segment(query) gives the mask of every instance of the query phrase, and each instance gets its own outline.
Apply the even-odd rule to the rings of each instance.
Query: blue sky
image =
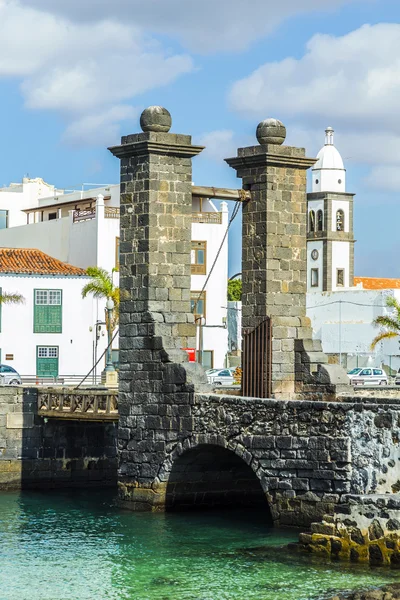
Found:
[[[241,186],[222,158],[234,155],[238,146],[254,144],[257,122],[268,117],[281,118],[288,130],[287,143],[306,147],[309,156],[315,156],[324,140],[324,129],[328,124],[336,130],[336,143],[347,167],[347,191],[355,193],[356,275],[400,277],[397,257],[400,253],[400,197],[400,2],[394,0],[224,0],[56,0],[0,0],[0,61],[1,185],[20,180],[23,176],[40,177],[57,186],[71,188],[87,182],[117,183],[119,164],[105,149],[118,141],[120,135],[139,131],[138,115],[147,105],[158,104],[167,107],[173,116],[173,131],[192,134],[194,143],[204,143],[208,149],[194,161],[194,180],[196,184],[237,187]],[[240,223],[237,219],[230,237],[230,274],[240,270]]]

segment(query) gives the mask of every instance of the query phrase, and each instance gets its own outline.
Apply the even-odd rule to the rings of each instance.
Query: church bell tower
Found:
[[[346,193],[346,172],[342,158],[340,154],[334,145],[334,130],[329,126],[325,131],[325,144],[318,154],[316,162],[312,170],[312,192],[307,194],[307,292],[335,291],[354,286],[354,251],[353,218],[353,202],[354,194]]]

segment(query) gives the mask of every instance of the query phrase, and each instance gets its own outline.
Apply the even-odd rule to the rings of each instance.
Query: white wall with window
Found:
[[[213,366],[217,368],[224,366],[228,345],[227,316],[228,247],[228,242],[226,238],[217,261],[202,295],[199,297],[216,257],[228,225],[228,207],[226,202],[221,202],[219,210],[216,202],[204,199],[200,202],[194,199],[193,208],[194,213],[199,215],[196,222],[192,222],[192,251],[191,298],[192,310],[197,318],[203,313],[204,320],[197,319],[198,329],[197,333],[198,349],[202,338],[204,364],[206,368]],[[201,335],[199,329],[201,323],[202,330]],[[199,213],[195,212],[197,207]]]
[[[16,369],[22,376],[45,377],[76,375],[83,376],[92,368],[95,349],[96,321],[101,322],[96,356],[100,357],[106,346],[107,337],[104,324],[104,301],[99,301],[89,297],[82,299],[81,294],[82,286],[89,280],[85,277],[67,276],[47,276],[11,275],[0,273],[0,286],[3,292],[15,292],[24,296],[24,304],[1,305],[0,350],[0,362]],[[97,371],[99,376],[106,363],[102,360]],[[93,382],[90,377],[88,383]]]
[[[373,351],[370,346],[372,341],[379,332],[379,328],[374,327],[372,323],[377,316],[391,313],[386,304],[387,295],[393,295],[400,300],[400,290],[368,290],[357,288],[348,288],[341,291],[316,293],[307,293],[307,316],[311,319],[314,338],[321,340],[324,353],[338,357],[342,354],[342,363],[346,368],[361,367],[379,367],[383,364],[397,370],[400,366],[400,350],[398,337],[380,342]]]
[[[89,266],[99,266],[111,272],[119,267],[119,233],[120,229],[119,208],[119,185],[110,186],[66,194],[56,190],[47,198],[37,198],[37,202],[30,205],[29,224],[26,224],[27,214],[22,212],[23,221],[17,225],[0,231],[0,247],[13,248],[37,248],[60,260],[85,269]],[[192,266],[191,287],[192,293],[201,291],[214,261],[228,224],[228,203],[193,198],[193,208],[192,241],[196,245],[192,247]],[[226,239],[205,291],[202,310],[205,314],[205,321],[202,331],[204,354],[207,360],[207,365],[211,363],[217,367],[222,367],[227,353],[228,339],[226,325],[227,305],[228,253],[228,240]],[[85,210],[85,205],[93,204],[93,209]],[[114,281],[118,283],[118,273],[114,272]]]

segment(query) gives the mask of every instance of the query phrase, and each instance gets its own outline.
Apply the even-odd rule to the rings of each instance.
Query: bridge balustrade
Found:
[[[83,390],[78,390],[40,389],[38,392],[38,414],[44,417],[59,418],[77,420],[108,421],[117,421],[119,417],[118,412],[118,393],[107,390],[103,391]]]

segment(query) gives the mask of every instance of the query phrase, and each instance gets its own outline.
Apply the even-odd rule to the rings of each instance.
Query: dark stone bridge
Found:
[[[331,512],[347,493],[364,494],[392,492],[399,485],[400,473],[399,425],[400,406],[371,400],[365,405],[354,399],[336,403],[332,402],[261,400],[227,396],[196,394],[191,405],[179,403],[143,406],[143,414],[129,419],[135,423],[136,439],[132,441],[131,428],[119,428],[120,450],[120,498],[126,506],[136,510],[166,510],[229,506],[263,506],[277,525],[307,525]],[[126,446],[124,439],[131,440]]]
[[[335,385],[349,381],[340,366],[328,365],[319,340],[313,340],[311,324],[305,313],[306,275],[306,171],[315,161],[305,157],[305,149],[282,146],[286,129],[276,120],[263,121],[258,128],[259,145],[239,150],[236,158],[227,161],[243,180],[243,315],[246,326],[256,328],[268,318],[272,329],[271,355],[266,356],[272,379],[271,390],[274,400],[211,395],[203,369],[197,364],[189,364],[184,348],[196,347],[194,318],[190,308],[192,181],[192,160],[203,148],[192,145],[190,136],[169,133],[171,118],[167,110],[153,106],[141,115],[142,133],[122,137],[121,145],[110,150],[121,159],[120,326],[120,373],[118,447],[119,457],[119,496],[122,504],[136,511],[235,505],[263,505],[275,523],[301,525],[330,513],[345,493],[384,493],[399,485],[399,413],[397,405],[321,402],[315,399],[334,399]]]

